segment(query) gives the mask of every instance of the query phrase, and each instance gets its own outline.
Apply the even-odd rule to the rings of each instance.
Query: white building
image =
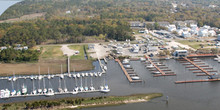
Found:
[[[220,34],[218,34],[217,39],[219,42],[220,40]]]
[[[198,35],[200,37],[208,37],[209,35],[208,29],[205,29],[203,28],[199,30]]]
[[[216,36],[216,32],[214,30],[210,30],[208,31],[209,35],[210,36]]]
[[[176,30],[176,26],[174,25],[170,25],[168,26],[167,27],[169,32],[177,31]]]
[[[184,57],[186,57],[188,55],[188,51],[186,50],[176,50],[173,54],[175,58]]]
[[[184,31],[183,30],[182,35],[184,38],[191,37],[191,35],[188,31]]]

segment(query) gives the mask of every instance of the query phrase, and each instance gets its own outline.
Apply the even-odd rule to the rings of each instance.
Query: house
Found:
[[[218,34],[217,39],[219,42],[220,40],[220,34]]]
[[[182,29],[180,28],[186,27],[187,24],[183,21],[174,21],[174,23],[177,27],[177,29]]]
[[[169,32],[177,31],[176,30],[176,26],[174,25],[170,25],[168,26],[167,27]]]
[[[173,54],[173,55],[175,58],[186,57],[188,55],[188,51],[186,50],[176,50]]]
[[[210,36],[216,36],[216,32],[214,30],[210,30],[208,31],[209,35]]]
[[[168,22],[158,22],[159,26],[164,27],[166,27],[170,25],[170,23]]]
[[[143,28],[145,27],[145,23],[143,23],[139,21],[130,21],[129,24],[130,22],[130,27]]]
[[[182,35],[183,31],[182,29],[180,29],[176,30],[176,31],[179,36]]]
[[[208,29],[205,29],[203,28],[199,30],[198,35],[200,37],[208,37],[209,36]]]
[[[183,31],[182,34],[183,39],[184,38],[191,37],[191,34],[187,31]]]
[[[2,49],[0,50],[3,50],[8,49],[6,48],[8,47],[4,46],[0,48]]]

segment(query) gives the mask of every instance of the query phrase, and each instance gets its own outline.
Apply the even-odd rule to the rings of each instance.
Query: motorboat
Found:
[[[155,67],[151,64],[152,65],[145,66],[148,68],[153,68]]]
[[[38,93],[42,93],[42,89],[38,89]]]
[[[78,90],[76,91],[77,90],[73,90],[72,94],[77,94],[78,92]]]
[[[62,88],[59,87],[58,90],[58,92],[63,93],[64,92]]]
[[[95,89],[92,85],[90,88],[90,91],[94,91]]]
[[[131,65],[124,65],[125,68],[131,68]]]
[[[151,73],[153,74],[160,74],[162,72],[156,71],[154,72]]]
[[[144,62],[142,61],[146,61],[146,59],[142,57],[141,56],[140,61]]]
[[[44,95],[45,94],[47,93],[47,89],[45,87],[43,90]]]
[[[110,90],[108,86],[108,85],[103,86],[105,87],[101,86],[100,87],[100,91],[104,93],[106,93],[110,92]]]
[[[33,80],[34,78],[33,74],[31,77],[30,75],[30,79]]]
[[[77,77],[76,74],[73,74],[73,77],[76,78]]]
[[[62,74],[60,74],[60,78],[63,79],[64,77],[64,75]]]
[[[129,59],[125,59],[121,62],[124,64],[128,64],[130,62]]]
[[[83,92],[84,90],[85,89],[81,86],[79,89],[79,91]]]
[[[66,88],[64,88],[64,92],[68,92],[68,89]]]
[[[133,80],[139,80],[141,78],[137,76],[134,76],[130,78]]]
[[[33,95],[37,94],[37,90],[33,90],[31,94],[35,94]]]

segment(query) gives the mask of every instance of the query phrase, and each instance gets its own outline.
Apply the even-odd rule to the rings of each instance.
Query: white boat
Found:
[[[133,77],[130,78],[134,80],[139,80],[141,78],[137,76],[133,76]]]
[[[74,89],[74,91],[79,91],[79,89],[77,85]]]
[[[125,64],[129,63],[130,62],[129,59],[124,59],[122,63]]]
[[[18,79],[14,76],[12,80],[15,81]]]
[[[83,90],[88,91],[87,82],[87,76],[85,79],[85,89]]]
[[[163,65],[159,63],[159,62],[157,63],[155,64],[157,65]]]
[[[81,76],[80,81],[81,85],[80,86],[79,91],[82,91],[80,92],[84,91],[84,89],[82,83],[82,78]]]
[[[36,95],[34,94],[37,94],[37,90],[34,90],[33,89],[32,94]]]
[[[218,61],[220,59],[218,58],[214,58],[215,61]]]
[[[77,73],[77,77],[80,78],[80,73]]]
[[[93,73],[90,73],[90,76],[93,77]]]
[[[63,81],[64,79],[64,92],[68,92],[68,90],[66,86],[66,82],[64,78]]]
[[[218,63],[220,63],[220,59],[219,58]]]
[[[95,72],[94,71],[94,76],[97,77],[99,75]]]
[[[44,95],[49,96],[53,96],[54,94],[54,92],[52,88],[48,88],[48,92]]]
[[[125,68],[131,68],[131,65],[124,65]]]
[[[85,76],[88,77],[88,73],[85,73]]]
[[[73,90],[72,94],[77,94],[78,92],[78,90],[76,91],[77,90]]]
[[[168,60],[171,58],[169,57],[164,58],[167,60]]]
[[[8,81],[11,81],[12,79],[12,77],[8,77]]]
[[[81,76],[84,77],[86,75],[83,73],[81,73]]]
[[[142,57],[141,56],[140,61],[146,61],[146,59]]]
[[[91,85],[89,89],[90,91],[94,91],[96,89],[93,87],[92,76],[91,78]]]
[[[4,98],[5,92],[5,90],[3,88],[0,92],[0,98]]]
[[[68,76],[70,78],[73,76],[69,73]]]
[[[34,78],[33,74],[31,77],[30,75],[30,79],[33,80]]]
[[[38,93],[42,93],[42,89],[38,89]]]
[[[156,72],[152,72],[152,74],[160,74],[160,72],[158,71],[154,71]]]
[[[19,96],[21,95],[21,91],[17,91],[16,95]]]
[[[76,74],[73,74],[73,77],[76,78],[77,77]]]
[[[104,93],[106,93],[110,92],[110,90],[107,84],[106,83],[106,76],[105,74],[104,81],[104,87],[102,86],[100,86],[100,91]]]
[[[16,90],[12,90],[11,92],[11,96],[15,96],[16,94]]]
[[[46,94],[47,93],[47,89],[45,87],[45,79],[43,77],[43,87],[44,85],[43,93]]]
[[[63,79],[64,77],[64,75],[62,74],[60,74],[60,78]]]
[[[10,91],[7,89],[5,89],[4,92],[4,97],[2,98],[9,98],[10,96]]]
[[[102,73],[100,72],[98,72],[98,76],[101,77],[102,75]]]
[[[103,67],[106,72],[107,70],[107,66],[105,66]]]
[[[59,77],[59,85],[58,90],[61,94],[62,93],[64,92],[61,86],[61,79]]]
[[[54,78],[54,75],[51,75],[51,78]]]
[[[51,79],[51,75],[48,74],[48,79]]]
[[[23,83],[22,88],[22,94],[27,94],[27,88]]]
[[[145,66],[148,68],[153,68],[155,67],[151,64],[152,65]]]

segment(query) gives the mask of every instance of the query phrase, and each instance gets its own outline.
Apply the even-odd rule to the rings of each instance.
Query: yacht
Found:
[[[91,76],[91,85],[89,89],[90,91],[94,91],[96,89],[93,87],[92,78]]]
[[[33,80],[34,78],[33,74],[31,77],[30,75],[30,79]]]
[[[23,95],[27,94],[27,88],[23,83],[22,88],[22,93]]]
[[[76,74],[73,74],[73,77],[76,78]]]
[[[33,82],[33,89],[32,94],[35,94],[33,95],[37,94],[37,90],[35,90],[34,79]]]
[[[110,92],[110,90],[107,84],[106,83],[106,75],[104,78],[104,86],[105,87],[101,86],[100,87],[101,92],[106,93]]]
[[[38,93],[42,93],[42,89],[38,89]]]

